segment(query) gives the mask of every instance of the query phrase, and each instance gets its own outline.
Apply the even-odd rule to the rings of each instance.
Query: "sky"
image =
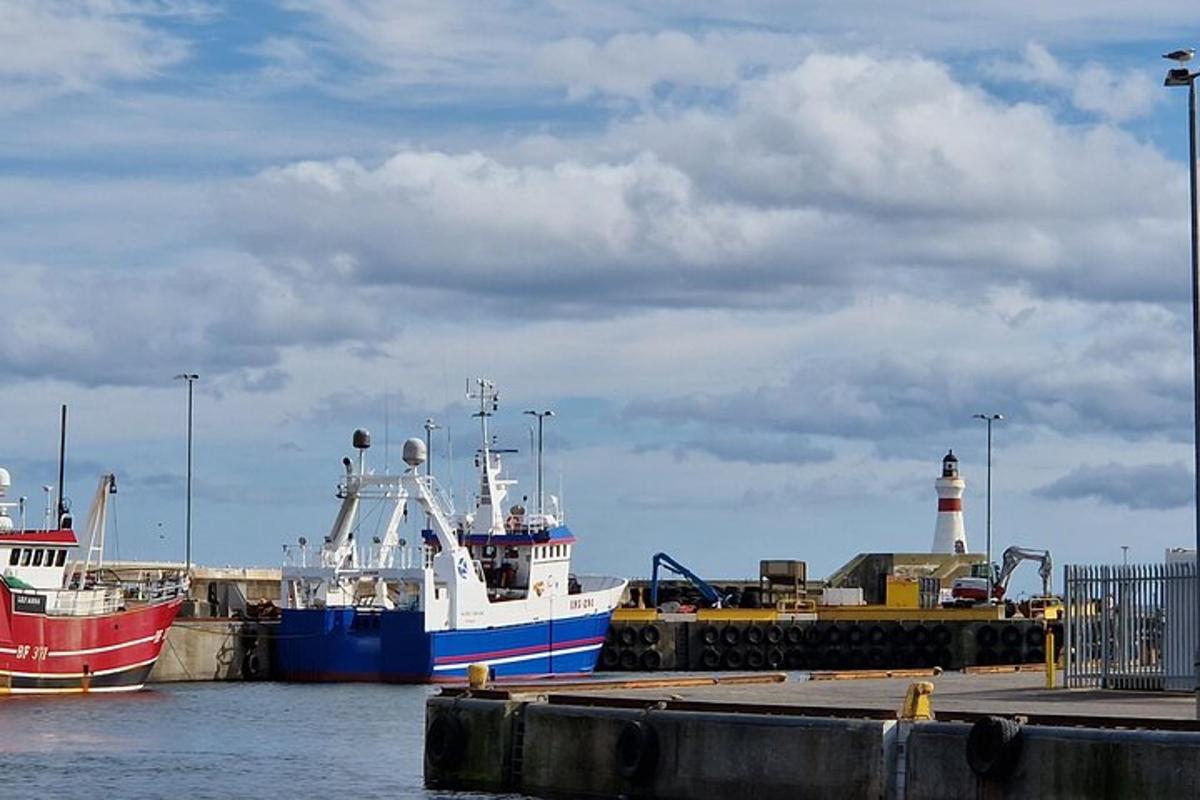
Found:
[[[356,426],[373,432],[372,466],[396,466],[401,442],[435,418],[434,469],[462,505],[470,501],[470,457],[479,440],[464,391],[467,378],[493,378],[502,393],[494,428],[524,493],[533,493],[528,410],[555,410],[545,429],[545,487],[560,497],[577,536],[579,572],[644,576],[658,550],[713,578],[755,576],[759,559],[798,558],[825,576],[859,552],[927,550],[932,540],[940,459],[950,447],[961,458],[970,549],[984,549],[987,434],[974,413],[1003,413],[993,432],[993,554],[1011,544],[1051,549],[1058,564],[1159,560],[1165,549],[1194,543],[1186,92],[1162,88],[1163,52],[1198,42],[1194,14],[1177,2],[868,3],[406,2],[399,0],[0,0],[0,284],[6,314],[0,342],[0,459],[36,516],[56,469],[59,404],[70,406],[66,493],[82,518],[101,471],[116,471],[120,491],[109,557],[182,558],[187,391],[173,375],[195,371],[193,554],[204,565],[277,565],[285,544],[326,534],[336,512],[335,485]]]

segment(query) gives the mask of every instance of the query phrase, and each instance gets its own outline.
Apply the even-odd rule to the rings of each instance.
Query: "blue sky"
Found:
[[[119,556],[157,558],[182,553],[183,399],[175,372],[197,371],[195,553],[206,564],[276,564],[282,543],[323,534],[334,514],[332,491],[353,428],[364,426],[397,444],[430,415],[450,426],[456,457],[474,446],[463,379],[484,374],[502,386],[501,439],[522,449],[511,466],[529,479],[527,407],[555,408],[547,436],[547,486],[562,485],[584,570],[643,575],[659,549],[712,576],[752,575],[760,558],[800,557],[824,575],[861,550],[922,550],[932,539],[938,461],[949,446],[963,459],[969,541],[983,545],[984,432],[970,415],[995,410],[1009,418],[995,433],[994,541],[1052,548],[1059,562],[1118,559],[1123,543],[1142,561],[1192,541],[1185,93],[1162,89],[1163,51],[1192,44],[1194,20],[1177,4],[1074,3],[798,4],[385,2],[368,0],[256,3],[197,0],[7,0],[0,3],[0,267],[6,303],[0,459],[33,505],[53,476],[58,403],[71,404],[69,494],[81,510],[101,469],[119,473]],[[462,496],[468,473],[461,457],[454,481]]]

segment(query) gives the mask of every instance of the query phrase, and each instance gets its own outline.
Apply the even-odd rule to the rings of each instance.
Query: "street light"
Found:
[[[537,451],[537,482],[536,486],[538,507],[538,514],[543,513],[542,466],[543,444],[543,425],[545,418],[555,416],[555,411],[549,410],[540,412],[533,410],[525,410],[524,414],[536,417],[538,422]]]
[[[988,599],[992,600],[993,592],[992,545],[991,494],[992,448],[992,423],[1003,420],[1003,415],[997,413],[992,414],[974,414],[973,418],[984,420],[987,427],[987,473],[986,504],[986,575],[988,583]]]
[[[175,376],[175,380],[184,380],[187,384],[187,433],[186,456],[186,505],[185,528],[185,577],[190,575],[191,560],[192,475],[193,410],[193,384],[200,377],[196,373],[182,373]]]
[[[1129,545],[1120,545],[1123,552],[1123,565],[1126,566],[1128,565],[1128,555]]]
[[[1194,58],[1195,49],[1187,48],[1164,54],[1164,58],[1174,61],[1181,66],[1169,69],[1163,84],[1169,87],[1188,86],[1189,174],[1191,256],[1193,379],[1194,467],[1196,514],[1196,560],[1197,602],[1200,606],[1200,236],[1197,217],[1196,93],[1195,80],[1200,74],[1182,65]],[[1200,719],[1200,615],[1198,613],[1194,662],[1196,705],[1196,716]]]

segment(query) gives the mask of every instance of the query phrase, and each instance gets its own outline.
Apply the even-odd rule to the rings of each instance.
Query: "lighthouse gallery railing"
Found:
[[[1194,560],[1159,564],[1101,565],[1067,565],[1064,569],[1065,640],[1064,644],[1065,680],[1067,688],[1141,689],[1191,691],[1195,685],[1193,662],[1196,643],[1196,569]]]

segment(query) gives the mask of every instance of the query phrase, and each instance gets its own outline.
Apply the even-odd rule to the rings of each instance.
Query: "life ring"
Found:
[[[632,720],[625,723],[618,736],[616,744],[616,759],[618,772],[623,778],[633,781],[644,780],[652,776],[657,766],[659,754],[658,738],[654,729],[646,721]]]
[[[966,744],[966,758],[969,766],[974,773],[981,776],[1002,776],[1008,773],[1014,765],[1019,755],[1021,740],[1020,734],[1021,728],[1019,723],[1010,719],[994,716],[989,716],[977,721],[970,730]]]
[[[466,752],[467,732],[465,725],[456,714],[443,714],[434,718],[426,732],[425,741],[425,755],[429,762],[440,769],[451,770],[460,765]]]

